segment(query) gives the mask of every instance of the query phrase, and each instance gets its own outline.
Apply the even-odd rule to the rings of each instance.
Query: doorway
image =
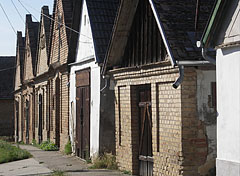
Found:
[[[17,143],[19,140],[19,102],[17,101],[15,101],[15,106],[16,120],[16,139],[15,139]]]
[[[76,155],[84,159],[89,159],[90,155],[90,69],[86,69],[88,70],[84,70],[76,72]]]
[[[26,100],[25,114],[26,122],[26,143],[29,144],[29,102],[30,101]]]
[[[139,114],[139,158],[139,175],[142,176],[152,176],[153,174],[153,163],[152,142],[152,124],[151,105],[152,107],[151,100],[151,85],[143,85],[145,86],[140,86],[138,89],[138,100]]]
[[[43,100],[42,102],[42,96],[43,95],[39,94],[39,119],[38,134],[38,141],[39,139],[38,143],[40,144],[42,141],[42,120],[43,112],[42,114],[43,110],[42,104]]]
[[[60,146],[60,88],[61,84],[60,86],[60,81],[59,77],[57,77],[55,83],[55,119],[56,117],[55,124],[56,122],[55,130],[55,134],[56,144],[59,148]]]

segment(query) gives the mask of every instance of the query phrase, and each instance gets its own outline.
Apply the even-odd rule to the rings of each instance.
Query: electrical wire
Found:
[[[16,65],[16,66],[3,69],[0,69],[0,72],[13,69],[17,67],[18,66],[20,65]]]
[[[14,2],[12,1],[14,0],[11,0],[12,3],[16,11],[22,20],[25,25],[25,23],[24,18],[22,16],[16,6]]]
[[[2,9],[4,13],[6,18],[7,18],[7,20],[9,23],[12,29],[16,35],[17,35],[16,31],[11,22],[9,18],[8,17],[8,16],[3,7],[0,1],[1,10]]]
[[[30,14],[32,13],[24,6],[20,0],[18,0],[21,6]],[[34,19],[38,22],[39,22],[37,18],[33,15],[32,15]]]
[[[32,9],[39,13],[45,17],[61,25],[62,26],[63,26],[72,31],[87,38],[91,39],[93,39],[89,37],[83,34],[82,34],[79,32],[73,29],[62,23],[58,21],[57,21],[41,12],[40,12],[36,9],[32,7],[32,6],[27,3],[23,3],[25,4],[31,8]],[[23,4],[21,1],[22,0],[18,0],[20,4],[24,7],[24,9],[28,11],[28,13],[30,13],[31,14]]]

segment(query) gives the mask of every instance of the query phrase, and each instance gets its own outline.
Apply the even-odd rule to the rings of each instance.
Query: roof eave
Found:
[[[175,58],[173,56],[168,40],[167,40],[163,26],[160,20],[159,14],[158,14],[155,6],[153,2],[153,0],[149,0],[149,2],[150,4],[155,18],[159,29],[163,40],[165,46],[168,53],[169,54],[171,63],[173,67],[177,66],[177,64]]]
[[[208,47],[210,43],[212,37],[211,35],[216,28],[219,23],[220,18],[219,17],[221,16],[221,12],[227,1],[225,0],[217,0],[215,6],[215,7],[212,12],[212,14],[208,21],[207,25],[205,29],[201,39],[200,41],[201,47]]]

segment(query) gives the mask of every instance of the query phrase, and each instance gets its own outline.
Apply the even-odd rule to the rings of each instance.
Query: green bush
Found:
[[[104,154],[100,156],[93,162],[93,166],[89,167],[92,169],[107,169],[116,170],[118,169],[115,156],[114,155],[105,153],[106,154]]]
[[[30,158],[32,156],[28,151],[20,149],[19,147],[12,146],[10,143],[0,140],[0,164],[3,163],[19,160],[24,159]]]
[[[58,149],[58,148],[52,141],[51,143],[48,139],[48,141],[45,141],[40,144],[40,149],[44,150],[45,151],[57,151]]]
[[[64,152],[66,155],[70,155],[72,152],[71,142],[69,140],[68,143],[65,145]]]

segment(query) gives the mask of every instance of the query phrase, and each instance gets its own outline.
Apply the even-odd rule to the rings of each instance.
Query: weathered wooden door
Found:
[[[76,123],[76,155],[82,158],[87,159],[89,158],[90,150],[90,70],[84,70],[82,71],[76,72]]]
[[[26,120],[26,143],[29,144],[29,114],[30,116],[29,111],[29,102],[30,101],[26,100],[25,114]]]
[[[39,98],[39,120],[38,133],[39,145],[42,141],[42,120],[43,116],[42,118],[43,113],[42,115],[43,109],[42,104],[43,100],[42,102],[42,96],[40,93]]]
[[[55,124],[56,124],[55,128],[55,132],[56,144],[59,148],[60,146],[60,88],[61,84],[60,86],[60,81],[59,77],[57,77],[55,83],[55,116],[56,120]]]
[[[17,101],[15,101],[15,106],[16,120],[16,142],[18,142],[19,138],[19,102]]]
[[[150,86],[144,86],[139,89],[139,107],[140,113],[139,120],[140,124],[139,133],[140,139],[139,144],[139,175],[142,176],[152,176],[153,174],[153,168],[152,139],[152,126],[151,107],[151,91]]]

